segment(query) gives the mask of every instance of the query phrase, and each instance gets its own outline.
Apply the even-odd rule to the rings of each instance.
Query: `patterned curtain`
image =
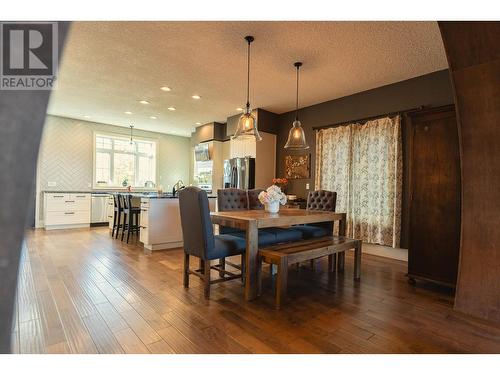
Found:
[[[316,189],[325,189],[337,192],[337,212],[347,212],[347,236],[361,239],[366,242],[398,247],[400,242],[402,187],[402,153],[400,116],[393,118],[388,117],[369,121],[364,124],[353,124],[317,131],[316,146]]]

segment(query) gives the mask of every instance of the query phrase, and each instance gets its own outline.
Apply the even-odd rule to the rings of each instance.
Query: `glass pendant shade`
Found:
[[[250,110],[243,113],[239,119],[237,129],[234,135],[234,138],[248,138],[253,137],[258,141],[262,140],[257,127],[257,121],[255,117]]]
[[[296,92],[296,110],[295,119],[289,132],[288,139],[284,147],[285,149],[298,150],[304,150],[309,149],[309,145],[307,143],[304,131],[299,120],[298,113],[299,115],[299,68],[303,65],[300,61],[293,64],[296,68],[296,77],[297,81]]]
[[[254,36],[246,36],[245,39],[248,45],[247,62],[247,100],[245,112],[241,116],[239,119],[237,128],[235,133],[232,139],[243,138],[255,138],[256,141],[261,141],[262,139],[259,133],[257,126],[257,119],[252,113],[250,108],[249,95],[250,71],[250,45],[254,40]]]
[[[288,139],[284,147],[285,149],[298,150],[304,150],[310,148],[306,140],[304,131],[299,120],[295,120],[292,127],[289,132]]]

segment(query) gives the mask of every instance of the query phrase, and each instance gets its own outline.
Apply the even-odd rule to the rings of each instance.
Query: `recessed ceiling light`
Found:
[[[239,107],[235,109],[238,111],[243,111],[243,108]]]
[[[194,124],[198,125],[201,125],[201,122],[197,122]]]
[[[177,109],[174,107],[168,107],[167,109],[171,111],[175,111]]]
[[[84,118],[88,118],[87,119],[91,117],[92,116],[86,115],[84,115]]]
[[[125,111],[124,113],[128,115],[131,115],[133,113],[129,111]]]
[[[195,99],[201,99],[201,96],[197,95],[192,95],[192,98]]]
[[[172,133],[176,133],[175,129],[173,132],[172,130]]]
[[[144,104],[150,104],[148,101],[144,100],[140,100],[139,103]]]
[[[158,118],[155,116],[150,116],[150,119],[156,120]]]
[[[171,88],[166,86],[164,86],[160,88],[162,91],[167,91],[165,92],[171,91]]]

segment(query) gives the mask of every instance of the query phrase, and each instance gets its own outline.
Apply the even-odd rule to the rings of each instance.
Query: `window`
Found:
[[[125,137],[95,133],[94,173],[94,186],[99,187],[122,187],[126,186],[139,187],[144,187],[146,182],[149,181],[156,183],[156,172],[157,166],[156,159],[157,145],[156,141],[137,138],[130,144],[130,140]]]

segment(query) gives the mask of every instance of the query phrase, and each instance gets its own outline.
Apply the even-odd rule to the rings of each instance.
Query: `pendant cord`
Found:
[[[295,120],[298,121],[298,117],[299,101],[299,66],[297,66],[296,81],[296,111]]]
[[[248,112],[250,106],[249,99],[249,91],[250,73],[250,46],[251,42],[249,40],[248,42],[247,61],[247,100],[246,104],[247,112]]]

